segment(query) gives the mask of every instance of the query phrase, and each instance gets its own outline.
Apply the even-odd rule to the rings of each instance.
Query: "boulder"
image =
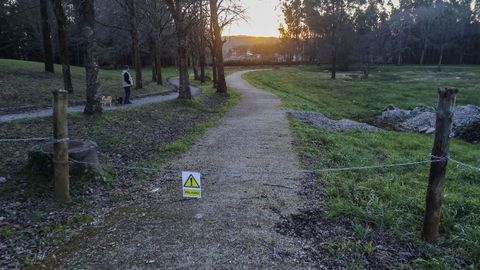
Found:
[[[458,130],[457,131],[456,136],[459,138],[472,143],[476,143],[480,142],[480,120],[478,120],[473,122]]]
[[[81,141],[71,140],[68,144],[69,149],[70,169],[70,181],[76,181],[99,180],[102,176],[97,151],[98,145],[92,141]],[[49,143],[39,144],[32,147],[29,152],[28,167],[29,175],[31,180],[36,181],[44,180],[49,181],[53,179],[53,142],[47,142]]]
[[[435,132],[436,113],[434,108],[423,106],[417,107],[412,110],[406,110],[400,109],[390,104],[384,110],[381,115],[376,118],[381,123],[394,127],[400,130],[431,134]],[[460,137],[460,136],[466,136],[464,132],[471,133],[475,133],[474,125],[470,126],[473,123],[480,121],[480,107],[474,105],[456,106],[453,118],[452,136]],[[464,130],[468,127],[468,131]]]
[[[453,119],[454,124],[453,128],[455,132],[464,128],[475,122],[478,122],[480,119],[480,108],[477,106],[471,105],[468,105],[464,106],[460,106],[456,107]]]
[[[391,125],[395,125],[408,119],[410,112],[409,110],[398,109],[394,109],[392,110],[384,110],[384,111],[381,116],[377,117],[379,121],[387,123]]]
[[[411,117],[412,114],[404,121],[397,126],[401,130],[417,132],[425,132],[430,129],[435,127],[435,123],[436,119],[435,113],[431,112],[423,112]]]

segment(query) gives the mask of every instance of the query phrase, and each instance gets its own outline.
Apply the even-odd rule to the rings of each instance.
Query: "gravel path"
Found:
[[[108,111],[112,110],[116,110],[133,108],[162,102],[175,99],[179,96],[177,92],[166,95],[158,95],[143,97],[145,98],[132,99],[133,104],[118,106],[112,105],[111,107],[107,106],[104,107],[104,110]],[[23,119],[29,119],[33,118],[51,116],[53,112],[52,113],[52,108],[46,108],[44,109],[37,110],[21,113],[16,113],[12,114],[0,115],[0,122],[6,122]],[[69,113],[79,112],[83,112],[85,105],[78,105],[76,106],[69,106]],[[198,87],[191,86],[192,95],[195,96],[199,95],[201,91]],[[175,86],[179,86],[179,82],[178,78],[169,78],[168,82]]]
[[[299,194],[304,175],[300,173],[300,163],[292,145],[293,139],[285,112],[279,108],[279,99],[273,95],[250,86],[240,77],[246,72],[238,72],[228,77],[228,84],[241,92],[241,101],[185,153],[183,157],[166,167],[176,170],[190,170],[202,172],[203,199],[183,199],[181,193],[181,180],[177,174],[158,175],[155,181],[142,191],[142,199],[133,205],[113,211],[98,227],[85,229],[81,234],[49,256],[44,267],[62,269],[296,269],[309,267],[301,258],[305,256],[300,239],[278,233],[276,227],[284,217],[298,212],[305,204],[305,198]],[[297,171],[286,173],[271,173],[267,171]]]

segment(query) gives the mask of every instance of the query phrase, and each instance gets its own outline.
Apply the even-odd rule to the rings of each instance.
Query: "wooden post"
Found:
[[[432,160],[438,160],[439,158],[443,158],[443,160],[431,163],[431,168],[429,178],[429,182],[426,197],[426,207],[423,231],[423,237],[426,241],[431,242],[435,241],[438,236],[441,212],[443,189],[448,161],[449,145],[449,139],[452,127],[452,121],[456,98],[458,92],[457,88],[443,87],[438,90],[439,95],[436,116],[436,127],[434,143],[432,151]]]
[[[54,98],[53,105],[53,120],[54,148],[53,160],[54,162],[54,175],[55,197],[61,202],[70,202],[69,185],[69,168],[68,137],[68,123],[67,119],[68,109],[68,92],[64,90],[53,91]]]

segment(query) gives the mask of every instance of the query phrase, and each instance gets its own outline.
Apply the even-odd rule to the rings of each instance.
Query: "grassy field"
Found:
[[[437,87],[445,85],[453,86],[459,88],[458,104],[473,104],[480,105],[480,67],[472,66],[444,66],[440,72],[434,66],[382,66],[374,68],[368,79],[363,79],[360,72],[339,72],[337,80],[330,80],[328,71],[318,67],[306,66],[307,67],[278,69],[259,73],[249,73],[245,77],[261,88],[272,91],[277,95],[282,98],[286,107],[301,110],[322,112],[327,116],[333,118],[347,118],[361,120],[367,120],[380,113],[387,105],[392,104],[400,108],[409,109],[422,105],[435,106],[437,98]]]
[[[479,268],[480,262],[480,172],[450,163],[447,174],[439,242],[434,245],[424,244],[420,239],[429,169],[429,165],[335,173],[322,173],[318,175],[324,197],[322,204],[326,209],[326,215],[335,222],[340,222],[352,230],[355,237],[349,240],[332,243],[326,252],[347,268],[360,269],[367,267],[371,253],[376,253],[376,244],[373,232],[381,232],[392,236],[405,247],[413,245],[418,252],[412,252],[407,262],[384,266],[398,268],[440,269]],[[328,80],[328,74],[314,67],[300,67],[252,73],[245,76],[252,84],[271,91],[282,98],[284,107],[321,112],[331,117],[341,118],[369,119],[380,112],[385,105],[390,103],[406,108],[422,105],[435,106],[436,88],[439,84],[450,84],[460,88],[459,104],[471,103],[479,105],[480,99],[478,85],[480,81],[480,67],[444,67],[443,72],[436,72],[434,67],[378,67],[369,79],[353,78],[342,73],[336,81]],[[296,136],[299,149],[304,153],[306,166],[317,168],[359,166],[427,160],[434,140],[431,136],[390,131],[378,133],[355,130],[339,133],[313,127],[292,118],[291,125]],[[453,139],[451,146],[451,156],[471,164],[480,164],[480,146]]]
[[[127,203],[139,196],[143,187],[152,175],[139,173],[134,171],[118,170],[105,166],[103,181],[87,181],[83,183],[72,183],[71,190],[73,202],[65,206],[57,204],[53,198],[53,182],[37,183],[30,182],[26,170],[28,150],[34,143],[24,143],[12,144],[0,143],[0,176],[5,177],[6,182],[0,184],[0,201],[3,207],[0,211],[0,268],[14,268],[20,265],[28,265],[39,259],[38,255],[67,239],[75,229],[91,221],[100,213],[106,209]],[[210,84],[201,85],[203,93],[190,102],[176,100],[154,105],[131,109],[105,112],[102,116],[88,116],[78,113],[69,115],[69,134],[72,139],[94,140],[98,144],[101,164],[117,164],[158,168],[182,153],[235,103],[240,96],[233,91],[229,96],[218,95]],[[0,138],[25,137],[47,137],[52,135],[51,117],[5,123],[0,123]]]
[[[0,97],[0,108],[10,108],[32,106],[50,106],[52,97],[51,91],[58,89],[63,89],[63,82],[61,69],[61,65],[55,65],[56,74],[45,73],[43,70],[44,66],[43,62],[33,62],[14,60],[0,59]],[[112,96],[123,96],[123,89],[121,83],[121,70],[100,70],[101,91],[103,95]],[[85,100],[85,68],[72,66],[71,68],[74,93],[70,98],[71,101],[81,102]],[[151,83],[151,69],[143,69],[143,76],[145,85],[143,89],[135,90],[132,93],[133,96],[146,94],[167,92],[173,88],[165,82],[163,86],[155,83]],[[165,68],[163,71],[164,79],[175,75],[177,72],[175,68]],[[131,70],[132,77],[135,71]]]

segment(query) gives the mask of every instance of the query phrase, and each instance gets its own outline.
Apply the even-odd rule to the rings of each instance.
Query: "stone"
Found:
[[[431,134],[435,132],[436,118],[436,112],[434,108],[425,106],[417,107],[410,111],[397,108],[390,104],[384,110],[376,119],[381,123],[393,127],[400,130]],[[476,127],[470,127],[467,131],[463,131],[467,126],[480,121],[480,107],[473,105],[466,105],[464,106],[457,106],[454,111],[452,132],[452,136],[457,137],[468,137],[468,141],[476,140]]]
[[[398,110],[399,109],[392,104],[390,104],[386,106],[383,110],[383,112],[388,111]]]
[[[434,128],[429,128],[424,132],[427,134],[433,134],[434,133],[436,129]]]
[[[468,105],[464,106],[456,106],[453,118],[454,131],[461,129],[471,124],[472,123],[480,120],[480,109],[478,106],[472,105]]]
[[[460,129],[456,132],[455,136],[468,142],[475,143],[476,143],[480,142],[480,120],[478,120],[471,123]]]
[[[419,132],[421,132],[421,130],[427,130],[430,128],[434,128],[436,119],[435,113],[431,112],[425,112],[421,113],[416,115],[416,116],[409,118],[398,125],[398,128],[401,130]]]
[[[382,122],[386,122],[394,125],[404,121],[408,118],[410,114],[410,110],[397,109],[393,109],[395,110],[384,110],[381,116],[377,118]]]
[[[0,183],[4,183],[8,181],[7,180],[6,177],[0,177]]]
[[[70,174],[70,180],[74,182],[75,181],[100,180],[102,176],[97,151],[98,145],[92,141],[79,141],[71,140],[69,143]],[[34,145],[29,151],[28,168],[30,180],[37,181],[51,181],[53,178],[53,145],[52,141],[47,143]]]

